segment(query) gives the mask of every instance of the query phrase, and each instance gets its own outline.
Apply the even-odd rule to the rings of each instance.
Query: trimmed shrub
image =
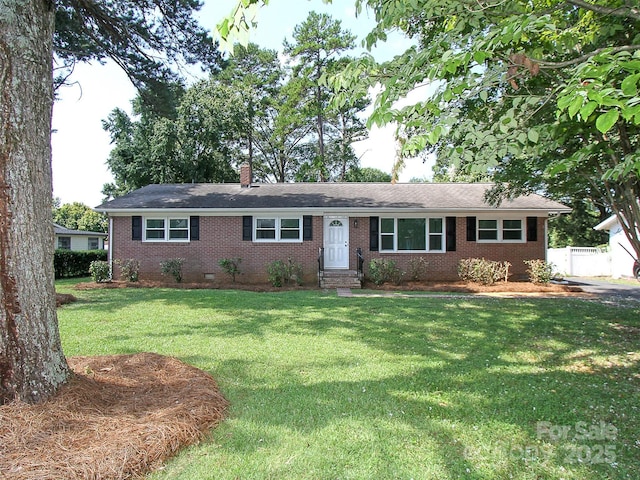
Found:
[[[461,279],[465,281],[477,283],[484,285],[491,285],[498,281],[508,281],[509,273],[510,263],[506,261],[502,262],[476,258],[469,258],[465,259],[461,259],[458,264],[458,274]]]
[[[101,283],[110,282],[110,269],[109,262],[105,261],[92,261],[89,267],[89,272],[93,278],[94,282]]]
[[[90,266],[93,261],[107,261],[107,250],[97,250],[75,251],[63,249],[56,249],[54,255],[54,268],[55,278],[73,277],[86,276],[90,275]]]
[[[175,258],[160,262],[161,272],[164,275],[169,275],[173,277],[177,283],[181,283],[183,276],[182,269],[185,259],[181,258]]]
[[[235,283],[236,275],[241,274],[240,268],[240,264],[242,260],[239,256],[234,258],[224,258],[219,260],[218,264],[222,269],[225,273],[231,277],[233,283]]]
[[[426,280],[427,276],[427,271],[429,263],[424,257],[412,257],[409,262],[409,276],[412,281],[421,281]]]
[[[302,280],[303,270],[301,264],[293,261],[290,257],[286,262],[279,260],[274,261],[267,264],[267,270],[269,282],[276,287],[281,287],[284,285],[288,285],[294,282],[298,285],[302,285]]]
[[[120,279],[131,282],[137,282],[139,279],[139,274],[140,262],[134,259],[119,259],[115,261],[116,265],[120,268]]]
[[[401,284],[405,273],[398,268],[395,261],[385,259],[377,258],[371,260],[369,264],[369,276],[375,285],[381,285],[385,283],[392,282],[397,285]]]
[[[553,277],[553,265],[543,260],[539,259],[534,259],[532,260],[525,260],[524,262],[528,267],[526,271],[529,276],[529,280],[535,284],[548,284]]]

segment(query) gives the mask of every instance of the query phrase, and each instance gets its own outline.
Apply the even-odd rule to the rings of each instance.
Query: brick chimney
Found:
[[[252,180],[252,168],[249,162],[244,162],[240,167],[240,183],[242,188],[247,188],[251,186]]]

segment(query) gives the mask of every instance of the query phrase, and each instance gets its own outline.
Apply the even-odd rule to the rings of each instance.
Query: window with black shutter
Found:
[[[370,219],[370,223],[369,227],[370,233],[370,251],[379,251],[379,217],[373,215]]]
[[[466,235],[467,241],[476,241],[476,217],[474,216],[469,216],[467,217],[466,218]]]
[[[309,215],[305,215],[304,217],[303,215],[303,241],[310,241],[313,239],[312,230],[313,217]]]
[[[141,241],[142,239],[142,216],[132,216],[132,240],[135,241]]]
[[[446,251],[456,251],[456,217],[446,217]]]
[[[527,241],[533,242],[537,241],[537,217],[527,217],[526,224],[527,222]]]
[[[242,229],[242,237],[243,241],[252,241],[253,220],[253,216],[243,216]]]
[[[199,216],[191,216],[190,219],[190,240],[195,241],[199,240]]]

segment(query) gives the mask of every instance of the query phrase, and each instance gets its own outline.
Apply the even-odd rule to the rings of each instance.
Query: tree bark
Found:
[[[0,310],[0,404],[16,400],[34,403],[47,399],[68,379],[69,371],[61,346],[56,312],[53,265],[54,238],[52,220],[51,146],[51,119],[53,100],[52,61],[52,43],[54,24],[54,6],[51,0],[0,0]]]

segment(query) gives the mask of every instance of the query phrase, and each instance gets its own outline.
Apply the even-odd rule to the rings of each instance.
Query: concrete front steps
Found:
[[[362,289],[362,284],[358,277],[358,272],[354,270],[324,270],[320,275],[320,287],[326,289],[341,288]]]

